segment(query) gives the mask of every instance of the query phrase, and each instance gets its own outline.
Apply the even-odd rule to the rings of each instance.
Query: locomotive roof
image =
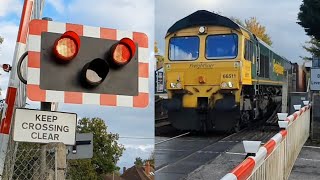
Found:
[[[234,29],[240,29],[239,25],[234,22],[228,18],[219,15],[205,10],[199,10],[182,19],[178,21],[168,29],[167,34],[170,34],[185,28],[193,27],[198,26],[214,25],[216,26],[218,25],[228,27]]]

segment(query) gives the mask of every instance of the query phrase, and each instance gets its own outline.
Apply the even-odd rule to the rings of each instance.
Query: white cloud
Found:
[[[61,14],[62,13],[65,11],[65,6],[63,0],[47,0],[46,2],[55,8],[56,11]]]
[[[22,4],[20,0],[1,0],[0,3],[0,17],[3,17],[9,15],[11,13],[15,13],[17,15],[21,14]]]
[[[1,26],[0,32],[0,36],[4,38],[3,42],[0,46],[0,64],[12,64],[16,40],[17,37],[18,27],[16,24],[9,22],[4,21],[0,21],[0,28]],[[6,94],[9,76],[9,73],[4,72],[1,68],[0,72],[1,74],[0,82],[0,86],[2,90],[2,97],[5,98]]]
[[[135,158],[139,157],[143,159],[144,160],[149,158],[153,149],[153,144],[141,145],[137,145],[131,144],[133,145],[127,144],[129,145],[125,145],[126,150],[124,152],[117,165],[120,167],[125,167],[129,168],[134,165]]]
[[[4,38],[4,40],[2,44],[0,45],[1,49],[1,56],[0,63],[9,63],[12,61],[14,49],[15,47],[16,37],[17,39],[18,26],[15,24],[10,22],[6,22],[0,21],[0,25],[1,29],[0,32],[0,36]]]
[[[89,23],[88,25],[93,25],[97,26],[108,27],[118,29],[138,31],[147,32],[149,35],[153,34],[154,20],[154,0],[141,0],[137,1],[123,0],[111,0],[105,1],[97,0],[85,1],[79,0],[75,0],[68,5],[68,16],[73,19],[74,22]],[[93,4],[95,8],[87,8],[92,6],[93,6]]]
[[[144,152],[151,152],[153,150],[154,146],[153,144],[149,144],[145,145],[146,144],[142,145],[137,145],[139,146],[135,145],[131,144],[133,145],[128,144],[130,145],[126,145],[125,148],[126,148],[130,149],[128,148],[136,149],[140,150]]]

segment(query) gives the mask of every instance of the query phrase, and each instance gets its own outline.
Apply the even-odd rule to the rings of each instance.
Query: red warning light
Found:
[[[80,48],[80,38],[75,32],[71,31],[67,31],[58,39],[55,42],[53,49],[54,54],[60,59],[64,61],[69,61],[71,60],[77,55]]]
[[[9,72],[12,68],[9,64],[2,64],[2,67],[5,72]]]
[[[127,38],[124,38],[120,40],[120,42],[114,45],[111,50],[112,56],[111,61],[112,59],[112,62],[119,66],[125,65],[125,64],[129,63],[132,58],[135,54],[136,50],[136,47],[134,43],[131,39]]]

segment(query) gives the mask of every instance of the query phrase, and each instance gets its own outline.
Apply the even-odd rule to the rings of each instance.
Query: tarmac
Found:
[[[308,180],[319,180],[320,178],[320,145],[307,142],[300,153],[296,161],[291,173],[289,177],[289,180],[299,180],[303,179]]]
[[[183,178],[203,164],[205,164],[212,159],[215,159],[220,153],[225,151],[228,147],[232,147],[235,143],[218,143],[218,140],[221,139],[221,135],[216,137],[201,138],[199,137],[187,137],[179,138],[159,144],[156,147],[155,153],[156,165],[155,179],[160,180],[174,180]],[[158,137],[155,141],[161,141],[162,138]]]
[[[245,156],[243,144],[240,142],[235,145],[228,151],[222,153],[210,162],[206,164],[201,166],[187,176],[186,180],[218,180],[228,173],[235,167],[244,160]]]
[[[235,145],[228,151],[222,153],[215,158],[210,161],[206,164],[201,166],[187,176],[184,180],[218,180],[228,173],[240,163],[244,160],[246,155],[244,152],[244,148],[242,142],[240,142]],[[303,147],[297,159],[288,180],[299,180],[303,179],[308,180],[320,180],[320,143],[313,143],[308,140]]]

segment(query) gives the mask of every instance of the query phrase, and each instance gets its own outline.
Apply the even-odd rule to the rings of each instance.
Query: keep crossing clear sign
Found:
[[[320,90],[320,68],[311,68],[311,78],[310,83],[311,81],[310,86],[310,90]]]
[[[75,134],[76,128],[77,114],[73,113],[57,112],[48,111],[44,111],[29,109],[16,109],[13,139],[14,141],[25,142],[44,143],[61,142],[67,145],[75,145]]]

